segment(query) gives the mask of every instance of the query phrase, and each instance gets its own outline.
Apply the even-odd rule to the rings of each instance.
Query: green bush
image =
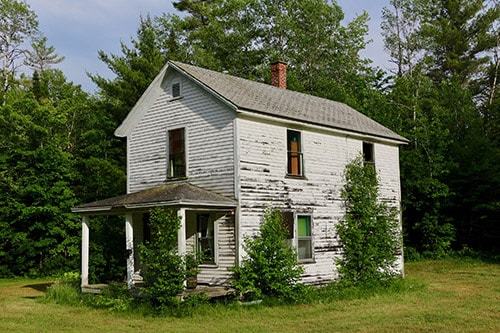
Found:
[[[44,301],[53,302],[57,304],[66,305],[76,305],[81,303],[81,295],[79,289],[73,285],[63,283],[59,282],[54,283],[54,284],[47,288],[46,293],[44,297]]]
[[[180,224],[180,220],[175,210],[156,208],[151,211],[150,219],[151,227],[151,240],[139,246],[139,251],[141,258],[144,287],[142,290],[153,306],[160,307],[176,304],[179,302],[177,295],[183,291],[186,278],[188,273],[185,258],[178,254],[177,243],[177,235]]]
[[[396,253],[401,249],[401,244],[398,223],[398,210],[389,207],[378,198],[378,181],[376,176],[375,169],[372,165],[364,165],[362,157],[358,157],[346,166],[345,175],[346,183],[341,193],[346,209],[345,218],[338,224],[337,229],[343,248],[343,257],[337,261],[341,277],[355,283],[359,283],[371,280],[388,278],[394,274],[393,266],[396,259]]]
[[[90,294],[84,295],[83,302],[88,306],[94,308],[103,309],[107,309],[111,311],[120,312],[124,312],[132,310],[136,304],[134,298],[131,294],[124,285],[124,289],[128,291],[124,293],[117,293],[112,289],[116,287],[109,287],[104,289],[101,294],[94,295]]]
[[[284,226],[281,212],[277,210],[267,210],[264,216],[264,220],[260,227],[260,232],[256,237],[246,239],[244,245],[247,257],[240,266],[234,267],[233,286],[241,295],[247,299],[259,298],[263,296],[272,296],[284,298],[294,298],[301,286],[298,282],[303,271],[302,267],[298,266],[297,261],[297,256],[294,250],[287,242],[287,233]]]

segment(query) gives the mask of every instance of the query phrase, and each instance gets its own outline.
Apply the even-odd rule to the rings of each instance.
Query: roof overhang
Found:
[[[274,116],[264,113],[260,113],[254,110],[247,110],[240,108],[237,111],[241,118],[247,119],[258,120],[272,123],[290,125],[320,131],[351,137],[355,138],[381,142],[386,144],[399,145],[406,145],[410,142],[405,137],[399,140],[378,135],[374,135],[353,130],[349,130],[331,126],[327,126],[322,124],[318,124],[311,122],[301,121],[290,118]]]
[[[83,214],[105,214],[109,215],[118,214],[134,210],[143,210],[158,207],[186,207],[209,208],[229,210],[238,206],[236,201],[221,195],[185,182],[165,184],[137,192],[105,199],[73,207],[71,212]]]

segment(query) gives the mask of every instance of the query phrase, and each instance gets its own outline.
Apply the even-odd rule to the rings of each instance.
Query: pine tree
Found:
[[[34,40],[31,45],[33,49],[27,51],[28,55],[24,63],[35,70],[35,71],[42,72],[50,68],[51,65],[59,64],[64,60],[64,56],[60,56],[55,53],[55,47],[47,45],[47,37],[42,37]]]

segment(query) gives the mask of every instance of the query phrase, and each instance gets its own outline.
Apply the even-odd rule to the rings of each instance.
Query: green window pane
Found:
[[[311,224],[310,217],[308,216],[299,216],[297,217],[298,231],[298,237],[311,236]]]

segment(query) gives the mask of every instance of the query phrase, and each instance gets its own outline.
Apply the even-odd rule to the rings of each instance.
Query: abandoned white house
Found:
[[[173,61],[167,63],[116,131],[116,136],[127,138],[127,194],[78,206],[72,210],[82,215],[82,287],[88,286],[89,228],[89,217],[100,213],[125,216],[127,258],[127,280],[130,287],[140,279],[140,264],[133,250],[147,235],[148,209],[167,206],[177,209],[181,222],[178,238],[178,249],[181,254],[191,251],[201,251],[205,260],[198,275],[198,283],[213,286],[226,285],[230,276],[230,268],[244,259],[243,240],[258,231],[265,209],[270,206],[282,209],[300,262],[304,267],[303,282],[319,284],[338,278],[333,259],[342,254],[335,226],[346,215],[340,196],[345,165],[362,152],[366,162],[373,163],[380,181],[380,197],[390,204],[400,208],[399,145],[406,144],[407,140],[345,104],[286,89],[286,64],[280,62],[272,64],[272,86]],[[397,266],[402,272],[403,264],[401,255]]]

